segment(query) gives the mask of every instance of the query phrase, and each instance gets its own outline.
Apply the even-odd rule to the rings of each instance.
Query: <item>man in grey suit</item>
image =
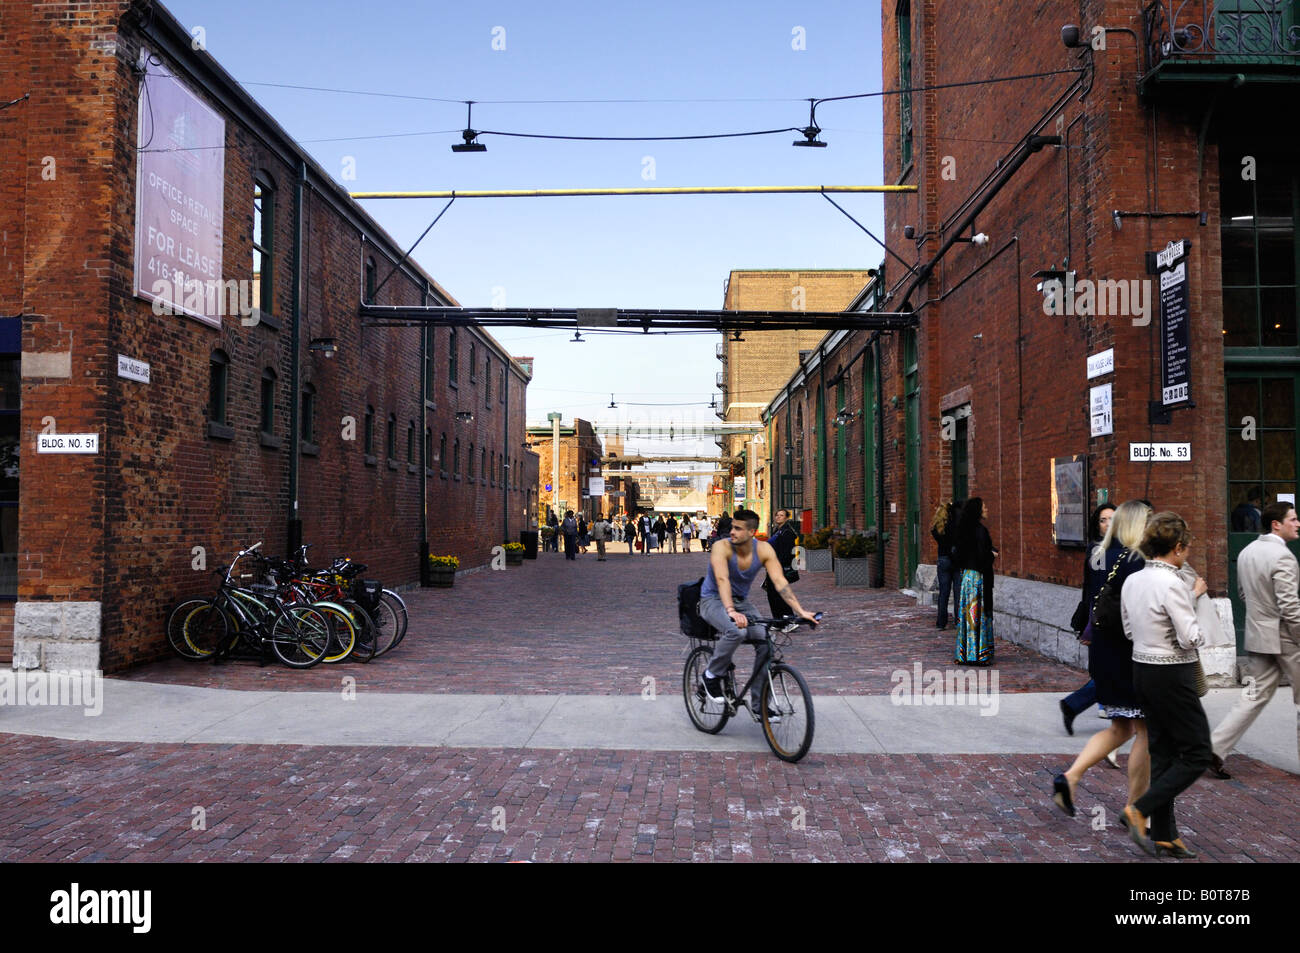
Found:
[[[1217,778],[1230,778],[1222,763],[1273,696],[1284,672],[1289,677],[1297,710],[1297,750],[1300,754],[1300,570],[1300,566],[1286,544],[1300,537],[1300,520],[1292,503],[1271,503],[1262,511],[1262,525],[1270,530],[1245,547],[1239,555],[1237,577],[1239,591],[1246,605],[1245,646],[1248,656],[1248,672],[1241,698],[1212,734],[1213,757],[1210,770]]]

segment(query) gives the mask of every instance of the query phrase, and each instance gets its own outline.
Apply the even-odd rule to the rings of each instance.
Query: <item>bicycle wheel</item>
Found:
[[[812,696],[801,674],[793,668],[781,662],[770,667],[762,689],[760,701],[761,720],[767,742],[778,758],[793,763],[804,757],[812,743],[815,722]],[[778,721],[769,711],[780,717]]]
[[[371,660],[376,654],[377,639],[378,633],[374,620],[357,601],[349,599],[340,604],[350,613],[356,632],[356,639],[352,654],[353,658],[360,662],[365,663]]]
[[[696,728],[705,733],[716,734],[724,727],[730,717],[726,704],[712,701],[705,695],[702,684],[702,677],[714,650],[708,645],[698,647],[692,651],[687,660],[683,674],[683,696],[690,719]]]
[[[398,624],[397,634],[383,651],[388,651],[397,646],[407,634],[408,616],[406,604],[396,592],[388,589],[383,589],[380,596],[381,602],[387,603],[392,609]]]
[[[313,607],[319,610],[328,620],[330,632],[330,643],[323,660],[327,663],[336,663],[345,660],[353,653],[357,639],[357,627],[348,611],[337,603],[321,601],[312,603]]]
[[[195,659],[200,657],[184,638],[184,624],[189,614],[199,607],[211,605],[210,600],[204,599],[192,599],[181,603],[174,608],[169,615],[166,626],[167,637],[170,645],[177,654],[186,659]]]
[[[196,600],[177,627],[179,646],[173,641],[173,646],[186,657],[193,659],[201,659],[210,657],[225,645],[228,632],[226,614],[208,600]]]
[[[400,639],[404,628],[403,615],[399,614],[391,601],[381,598],[370,615],[375,628],[375,657],[380,656],[394,647]]]
[[[284,614],[277,617],[271,630],[270,641],[273,652],[287,666],[295,668],[309,668],[322,661],[331,643],[330,622],[323,613],[313,606],[296,602],[284,608]]]

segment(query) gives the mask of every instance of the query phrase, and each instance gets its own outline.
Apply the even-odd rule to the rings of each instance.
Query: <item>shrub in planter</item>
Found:
[[[828,547],[832,534],[832,529],[828,526],[802,537],[801,544],[804,550],[805,569],[810,572],[829,572],[832,568],[832,553]]]
[[[429,573],[431,585],[435,587],[448,588],[454,586],[455,576],[460,561],[454,556],[440,556],[430,554],[429,559]]]
[[[503,544],[506,560],[508,565],[522,565],[525,547],[522,543],[514,542],[510,542]]]
[[[853,533],[836,539],[834,544],[835,560],[834,565],[836,586],[870,587],[871,583],[871,556],[877,552],[878,542],[877,532],[873,529],[863,533]]]

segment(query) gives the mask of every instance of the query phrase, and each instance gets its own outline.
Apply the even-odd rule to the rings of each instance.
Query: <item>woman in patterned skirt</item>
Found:
[[[987,528],[983,524],[984,508],[982,498],[972,496],[962,508],[953,555],[953,570],[959,593],[955,660],[956,664],[988,666],[994,661],[992,622],[993,561],[998,554]]]
[[[1069,816],[1075,815],[1074,800],[1077,786],[1087,769],[1132,738],[1134,742],[1128,758],[1128,806],[1132,805],[1149,787],[1150,771],[1145,716],[1138,702],[1133,680],[1132,642],[1121,632],[1108,632],[1095,627],[1094,605],[1089,607],[1092,628],[1088,670],[1095,681],[1097,702],[1101,716],[1111,723],[1092,737],[1071,766],[1053,780],[1053,801]],[[1102,571],[1123,591],[1124,581],[1144,569],[1145,561],[1140,551],[1150,512],[1147,504],[1136,500],[1123,503],[1116,509],[1102,543],[1094,550],[1092,568]]]

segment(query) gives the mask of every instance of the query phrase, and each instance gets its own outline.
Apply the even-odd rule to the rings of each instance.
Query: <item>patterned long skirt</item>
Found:
[[[960,579],[955,656],[955,663],[967,665],[991,665],[993,661],[993,638],[991,613],[984,604],[983,576],[978,570],[966,569],[961,572]]]

